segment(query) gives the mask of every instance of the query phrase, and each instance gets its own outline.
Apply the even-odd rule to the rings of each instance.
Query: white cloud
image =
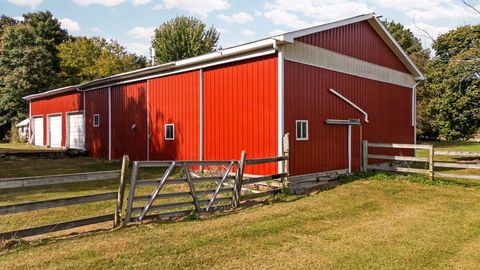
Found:
[[[467,18],[478,18],[479,14],[469,8],[460,1],[450,0],[424,0],[420,1],[416,0],[372,0],[381,7],[400,11],[404,13],[407,17],[420,19],[423,20],[450,19],[457,19],[459,20]]]
[[[101,5],[103,5],[109,7],[118,5],[126,1],[127,0],[74,0],[75,3],[80,6],[87,6],[96,4]]]
[[[241,31],[242,35],[247,36],[254,36],[255,34],[255,32],[251,30],[246,29],[242,29]]]
[[[292,28],[304,28],[312,25],[312,23],[307,23],[305,19],[311,19],[316,24],[324,23],[358,15],[373,12],[364,2],[352,0],[339,0],[335,1],[331,0],[299,0],[295,1],[287,0],[274,0],[273,2],[269,2],[264,5],[266,10],[263,15],[272,22],[277,25],[285,25]],[[305,17],[302,21],[301,17]]]
[[[102,31],[100,28],[96,27],[92,27],[91,30],[91,32],[96,33],[101,33]]]
[[[129,52],[130,52],[145,56],[150,56],[150,46],[149,44],[141,43],[133,42],[135,43],[125,43],[125,46]]]
[[[286,32],[284,31],[279,29],[275,29],[275,30],[269,32],[269,35],[272,36],[280,35]]]
[[[258,17],[259,17],[263,16],[262,12],[261,12],[258,10],[254,10],[254,15]]]
[[[240,13],[236,13],[231,16],[229,16],[222,14],[218,15],[217,17],[223,21],[227,22],[228,23],[236,23],[243,24],[245,23],[254,21],[254,19],[250,14],[243,12],[238,12]]]
[[[269,19],[273,23],[276,25],[285,25],[291,28],[300,29],[300,28],[304,28],[310,26],[307,22],[300,20],[297,15],[290,13],[280,9],[274,9],[264,13],[265,18]]]
[[[78,22],[73,20],[69,18],[64,18],[62,19],[58,19],[61,25],[61,27],[69,31],[69,32],[73,32],[80,31],[80,26]]]
[[[126,35],[136,39],[143,39],[150,40],[153,35],[155,28],[156,27],[135,27],[125,33]]]
[[[15,20],[23,22],[24,21],[24,17],[22,16],[14,16],[13,19],[15,19]]]
[[[221,34],[227,34],[231,33],[228,29],[216,27],[216,30]]]
[[[9,3],[19,6],[25,7],[29,7],[32,9],[39,5],[44,1],[42,0],[8,0]]]
[[[143,5],[147,4],[151,2],[151,0],[132,0],[132,2],[134,6]]]
[[[168,0],[163,0],[162,8],[169,9],[176,8],[185,10],[192,14],[198,15],[204,18],[206,18],[210,12],[218,10],[224,10],[229,8],[230,6],[227,0]]]
[[[165,8],[162,4],[158,4],[154,6],[153,9],[154,10],[164,10]]]

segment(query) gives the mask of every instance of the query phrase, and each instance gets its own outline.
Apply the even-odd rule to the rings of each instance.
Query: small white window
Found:
[[[296,123],[296,140],[308,140],[308,121],[306,120],[297,120]]]
[[[174,133],[175,129],[174,128],[174,124],[165,124],[165,140],[174,140],[175,136]]]
[[[93,126],[95,127],[99,127],[100,125],[100,115],[98,114],[94,114],[93,117]]]

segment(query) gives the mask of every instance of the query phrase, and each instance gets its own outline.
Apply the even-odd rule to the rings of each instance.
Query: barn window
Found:
[[[175,136],[174,133],[174,124],[165,124],[165,140],[174,140]]]
[[[296,140],[308,140],[308,121],[306,120],[297,120],[296,123]]]
[[[100,115],[98,114],[94,114],[93,117],[93,126],[95,127],[99,127],[100,125]]]

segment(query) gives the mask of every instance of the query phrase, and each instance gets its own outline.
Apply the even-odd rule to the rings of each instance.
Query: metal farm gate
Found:
[[[215,209],[238,207],[240,200],[242,185],[250,185],[268,181],[275,181],[279,182],[287,177],[287,173],[276,174],[245,179],[243,173],[245,166],[288,161],[288,156],[245,160],[247,154],[243,151],[241,160],[197,161],[133,161],[129,191],[124,224],[154,218],[164,218],[187,215],[191,213],[211,212]],[[278,188],[265,193],[266,196],[282,190]],[[203,171],[202,175],[197,175],[194,170]]]

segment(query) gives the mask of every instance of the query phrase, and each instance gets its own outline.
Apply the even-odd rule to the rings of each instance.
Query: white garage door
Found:
[[[48,124],[49,130],[49,146],[53,148],[57,148],[61,147],[62,135],[62,119],[61,115],[58,115],[54,116],[49,116],[49,126]]]
[[[69,137],[68,135],[69,141],[69,148],[80,149],[84,149],[84,119],[83,114],[69,114],[68,117]]]
[[[43,117],[34,117],[33,120],[34,144],[38,146],[43,146],[43,142],[44,138],[43,134]]]

